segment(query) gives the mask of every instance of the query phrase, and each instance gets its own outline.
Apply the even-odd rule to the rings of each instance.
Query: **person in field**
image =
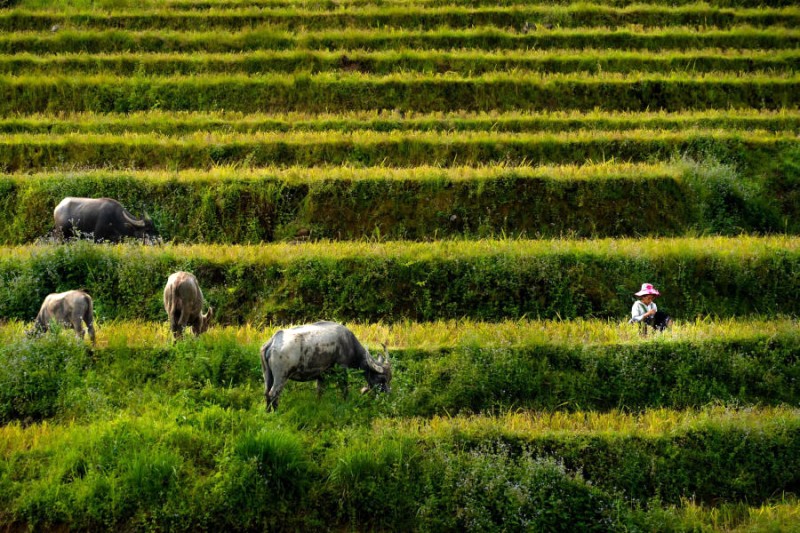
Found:
[[[650,283],[643,283],[640,290],[634,294],[639,298],[634,303],[631,310],[631,318],[629,322],[643,324],[646,332],[646,326],[650,326],[661,332],[672,324],[672,319],[666,313],[659,311],[655,302],[655,298],[660,296],[660,292]]]

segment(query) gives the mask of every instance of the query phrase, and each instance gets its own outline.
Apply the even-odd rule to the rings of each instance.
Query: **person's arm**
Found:
[[[647,311],[645,305],[640,301],[636,301],[632,307],[631,314],[631,318],[630,322],[634,323],[635,322],[639,322],[645,318],[645,314]]]
[[[633,322],[639,322],[646,318],[655,314],[656,310],[655,304],[653,303],[653,308],[648,311],[646,306],[640,301],[637,301],[633,304],[631,313],[632,317],[630,321]]]

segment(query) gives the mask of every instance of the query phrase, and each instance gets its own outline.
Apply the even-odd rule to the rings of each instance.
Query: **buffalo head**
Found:
[[[198,334],[207,331],[210,325],[210,323],[214,315],[213,307],[209,306],[208,311],[200,316],[200,323],[199,330]]]
[[[385,356],[380,356],[377,360],[368,355],[367,360],[367,368],[365,371],[365,375],[368,385],[361,390],[362,394],[372,390],[389,393],[391,391],[390,384],[392,373],[391,365],[387,348],[385,344],[382,344]]]

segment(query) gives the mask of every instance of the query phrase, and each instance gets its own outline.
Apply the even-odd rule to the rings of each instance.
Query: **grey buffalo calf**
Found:
[[[163,300],[165,309],[168,315],[171,329],[176,339],[182,337],[184,328],[190,325],[195,336],[199,335],[208,329],[210,321],[213,317],[213,308],[209,307],[207,313],[203,314],[202,309],[204,298],[196,278],[193,274],[181,271],[170,275],[164,290]]]
[[[146,216],[141,219],[136,218],[117,201],[109,198],[102,198],[96,199],[88,198],[66,197],[54,208],[55,236],[60,239],[67,239],[81,235],[91,236],[95,242],[105,241],[112,242],[118,242],[127,237],[143,238],[156,236],[156,231],[152,220]]]
[[[321,392],[323,374],[337,365],[347,368],[363,369],[368,385],[363,392],[372,388],[389,393],[392,374],[387,349],[383,347],[386,358],[374,359],[367,349],[359,343],[354,334],[343,325],[331,322],[318,322],[316,323],[278,331],[261,347],[260,356],[265,385],[265,397],[268,410],[276,408],[282,390],[288,380],[303,381],[317,380],[318,393]]]
[[[65,291],[67,292],[49,294],[45,299],[35,320],[33,328],[28,331],[29,335],[48,331],[51,322],[68,326],[74,329],[79,338],[83,339],[85,333],[82,322],[86,324],[92,344],[96,342],[93,321],[93,302],[91,297],[85,292],[78,290]]]

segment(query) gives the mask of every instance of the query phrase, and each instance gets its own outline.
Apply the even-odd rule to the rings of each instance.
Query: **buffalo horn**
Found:
[[[370,369],[378,373],[384,373],[384,369],[380,362],[375,360],[367,350],[366,361]]]

